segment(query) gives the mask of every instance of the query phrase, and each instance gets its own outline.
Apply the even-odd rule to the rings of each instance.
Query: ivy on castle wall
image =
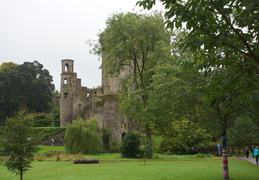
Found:
[[[96,106],[103,106],[105,102],[118,101],[120,102],[121,100],[121,94],[100,94],[93,96],[96,98],[95,103]]]

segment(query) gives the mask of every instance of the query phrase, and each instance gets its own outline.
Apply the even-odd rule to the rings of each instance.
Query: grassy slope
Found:
[[[37,146],[41,149],[37,152],[40,154],[47,151],[53,150],[54,151],[58,151],[66,149],[63,147],[65,146]]]
[[[121,159],[118,154],[106,154],[102,155],[91,155],[83,157],[85,158],[98,158],[101,162],[98,164],[73,164],[73,162],[64,162],[48,161],[38,162],[36,161],[32,164],[33,168],[24,175],[24,179],[29,180],[58,180],[62,179],[66,180],[95,179],[93,180],[104,179],[108,180],[111,179],[115,180],[118,179],[128,180],[135,179],[143,180],[147,179],[149,180],[168,179],[191,180],[208,180],[206,179],[215,180],[222,179],[222,162],[221,158],[210,158],[198,159],[193,156],[177,156],[173,155],[169,156],[163,155],[157,155],[160,159],[152,160],[146,160],[145,165],[143,159],[135,160],[137,159]],[[229,167],[230,179],[238,180],[251,179],[257,179],[259,176],[258,166],[253,165],[247,161],[236,158],[229,158]],[[7,180],[20,179],[12,173],[7,171],[6,167],[0,164],[0,179]]]

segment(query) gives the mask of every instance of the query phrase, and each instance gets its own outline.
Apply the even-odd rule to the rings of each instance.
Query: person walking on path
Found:
[[[247,159],[249,159],[249,151],[250,151],[248,146],[246,146],[245,151],[244,149]]]
[[[254,159],[254,154],[253,149],[254,151],[254,146],[252,146],[251,150],[252,156]]]
[[[51,146],[54,146],[55,145],[55,141],[52,137],[51,139]]]
[[[259,147],[257,145],[256,148],[255,147],[253,151],[256,161],[257,166],[258,165],[258,161],[259,151]]]
[[[217,147],[218,151],[218,155],[220,156],[221,152],[221,147],[219,143],[218,143]]]

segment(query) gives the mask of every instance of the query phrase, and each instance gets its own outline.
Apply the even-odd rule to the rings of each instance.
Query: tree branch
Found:
[[[247,49],[249,53],[244,53],[247,55],[253,59],[254,59],[257,64],[259,65],[259,61],[255,56],[246,40],[238,31],[235,27],[234,29],[234,27],[230,21],[219,7],[215,2],[214,0],[210,0],[211,4],[213,4],[213,5],[218,12],[219,12],[226,23],[234,32],[239,38],[243,43]]]

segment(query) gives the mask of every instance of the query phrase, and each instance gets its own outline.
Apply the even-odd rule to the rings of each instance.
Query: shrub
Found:
[[[103,149],[108,152],[110,151],[110,142],[111,130],[110,130],[107,128],[103,128],[102,131],[102,135],[103,145]]]
[[[46,127],[53,126],[54,122],[54,119],[52,115],[50,114],[40,113],[36,113],[38,114],[34,114],[30,115],[30,119],[31,117],[34,123],[34,127]]]
[[[211,136],[207,133],[207,131],[201,128],[196,124],[193,122],[186,120],[181,120],[183,121],[178,121],[172,122],[171,129],[172,129],[170,133],[160,141],[157,147],[158,152],[162,153],[183,154],[191,154],[199,152],[200,149],[207,147],[211,140]]]
[[[133,132],[130,131],[123,137],[122,142],[121,151],[122,157],[127,158],[134,158],[138,157],[141,153],[140,148],[140,139],[138,135],[133,133]]]
[[[64,127],[36,127],[32,129],[34,130],[34,132],[36,133],[40,136],[40,140],[43,140],[48,139],[48,138],[60,133],[65,131],[67,129]]]
[[[112,153],[119,153],[120,152],[121,144],[117,143],[118,142],[113,141],[110,146],[109,152]]]

